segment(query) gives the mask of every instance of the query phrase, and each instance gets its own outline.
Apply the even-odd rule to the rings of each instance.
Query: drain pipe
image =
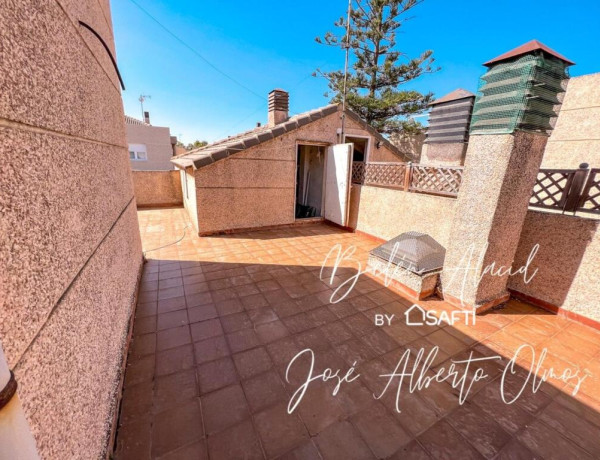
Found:
[[[34,439],[32,435],[20,401],[16,393],[17,385],[14,374],[9,370],[0,341],[0,459],[31,460],[37,460],[39,457]]]

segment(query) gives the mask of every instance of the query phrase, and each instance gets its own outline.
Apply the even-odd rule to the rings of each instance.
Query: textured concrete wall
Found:
[[[394,135],[390,136],[391,143],[396,146],[399,150],[405,154],[407,159],[403,161],[410,161],[414,163],[419,163],[421,160],[422,151],[424,147],[424,141],[426,137],[425,133],[414,135]],[[395,160],[399,162],[403,160]]]
[[[106,51],[93,34],[78,24],[79,19],[94,28],[114,52],[108,2],[77,2],[73,0],[11,0],[3,4],[0,24],[0,154],[3,160],[0,166],[0,288],[0,333],[8,360],[20,383],[19,392],[40,452],[43,458],[99,458],[106,449],[109,425],[112,420],[125,340],[141,263],[141,249],[125,135],[124,120],[118,77]]]
[[[447,247],[450,230],[456,207],[456,200],[451,198],[429,195],[405,192],[401,190],[352,184],[350,214],[350,226],[365,233],[387,240],[407,231],[416,231],[428,234],[444,246]]]
[[[497,300],[506,294],[507,276],[489,276],[481,277],[484,269],[491,264],[507,267],[511,265],[519,240],[521,229],[528,207],[528,202],[547,139],[545,136],[521,132],[512,134],[500,135],[479,135],[470,137],[463,178],[458,198],[447,252],[442,277],[443,293],[462,300],[466,305],[479,306]],[[455,277],[456,269],[465,268],[470,250],[474,253],[471,271],[464,275],[466,283],[462,283],[463,277]]]
[[[134,190],[137,206],[142,207],[178,206],[183,204],[181,177],[179,170],[173,170],[169,171],[132,171]]]
[[[137,160],[130,160],[132,170],[173,170],[174,166],[170,161],[173,155],[173,148],[171,142],[171,137],[169,127],[163,127],[142,125],[126,124],[126,138],[128,144],[145,144],[147,152],[147,161]]]
[[[509,288],[566,310],[574,312],[600,322],[600,308],[597,303],[600,296],[600,268],[597,263],[600,259],[600,221],[578,217],[530,210],[527,214],[515,258],[515,266],[519,267],[525,265],[533,247],[539,243],[539,249],[531,265],[530,273],[537,272],[529,283],[525,283],[522,276],[510,277]]]
[[[574,169],[584,162],[589,163],[592,168],[600,168],[600,72],[570,79],[555,128],[548,141],[542,163],[542,168],[567,168]]]
[[[460,166],[464,164],[465,156],[468,144],[464,143],[444,143],[446,144],[425,143],[423,147],[420,161],[422,164],[440,166]]]
[[[199,233],[207,233],[235,229],[288,224],[295,222],[295,184],[297,143],[308,142],[319,142],[329,144],[337,143],[336,129],[340,127],[339,112],[332,114],[289,133],[238,153],[223,160],[199,169],[195,172],[196,188],[196,202]],[[347,135],[370,136],[367,132],[351,119],[347,119]],[[378,150],[373,147],[373,152],[388,150],[383,146]],[[375,145],[372,138],[371,145]]]

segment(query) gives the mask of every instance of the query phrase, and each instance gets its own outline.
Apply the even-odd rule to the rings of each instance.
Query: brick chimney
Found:
[[[146,124],[150,124],[150,118],[149,113],[148,111],[144,111],[144,121]]]
[[[286,91],[279,89],[273,89],[268,96],[268,126],[271,127],[284,122],[288,120],[289,95]]]

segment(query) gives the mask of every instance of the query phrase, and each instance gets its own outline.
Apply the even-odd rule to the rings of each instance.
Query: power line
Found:
[[[134,0],[129,0],[132,3],[166,32],[177,41],[202,60],[213,69],[239,86],[261,99],[266,101],[266,98],[251,89],[214,65],[194,48],[188,44],[165,26],[157,19]]]

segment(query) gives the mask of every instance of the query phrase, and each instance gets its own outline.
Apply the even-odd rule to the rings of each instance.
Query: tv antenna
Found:
[[[145,116],[143,104],[146,99],[151,99],[151,96],[149,95],[142,95],[144,94],[140,95],[139,100],[141,105],[142,119],[143,121],[145,118]]]
[[[345,48],[345,58],[344,75],[343,88],[342,111],[342,118],[341,137],[340,142],[344,142],[345,120],[346,97],[347,91],[348,62],[349,58],[350,42],[350,24],[352,5],[352,0],[348,0],[348,2],[346,32],[345,42],[344,42],[342,47]]]

